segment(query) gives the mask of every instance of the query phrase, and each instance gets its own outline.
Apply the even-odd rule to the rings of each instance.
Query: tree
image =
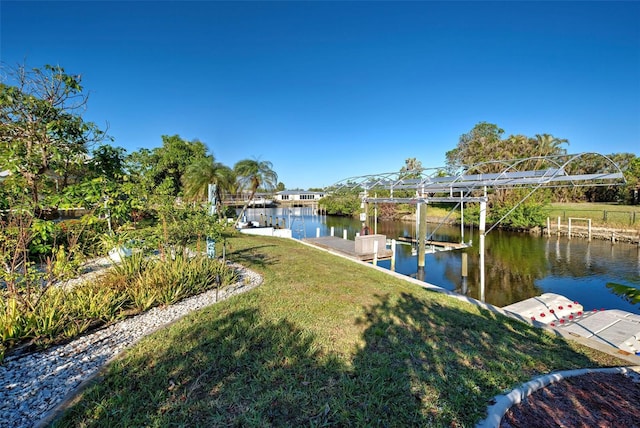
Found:
[[[258,188],[269,190],[273,189],[276,184],[278,179],[277,174],[273,169],[272,163],[268,161],[260,161],[256,159],[246,159],[237,162],[234,166],[234,170],[243,189],[247,189],[251,192],[249,198],[243,207],[236,221],[236,225],[244,214],[248,206],[253,199]]]
[[[106,145],[101,145],[93,151],[91,160],[87,163],[89,164],[90,176],[97,177],[101,176],[118,181],[122,181],[122,179],[125,174],[126,150],[120,147],[115,147],[104,144]]]
[[[183,177],[184,193],[187,198],[198,201],[206,200],[208,196],[208,187],[211,183],[216,186],[216,193],[215,195],[217,212],[221,213],[222,199],[223,191],[229,192],[231,182],[235,181],[235,174],[228,166],[216,161],[213,155],[198,159],[195,162],[188,166]]]
[[[493,155],[500,154],[500,159],[520,159],[534,155],[531,150],[533,144],[531,139],[524,135],[519,134],[515,135],[511,135],[504,140],[502,142],[499,146],[501,150]]]
[[[320,199],[319,204],[329,215],[350,216],[354,216],[361,211],[361,198],[359,195],[357,190],[353,189],[343,190],[335,192],[329,194]]]
[[[521,134],[515,135],[502,139],[503,130],[496,125],[482,122],[476,125],[470,132],[462,135],[456,148],[446,153],[448,171],[452,174],[459,172],[463,167],[469,174],[484,173],[498,173],[504,171],[507,165],[501,161],[532,158],[530,161],[517,163],[520,170],[538,170],[555,166],[541,157],[566,154],[566,150],[561,146],[569,142],[565,139],[557,138],[549,134],[536,134],[534,139]],[[527,197],[527,201],[521,202],[526,195],[520,191],[509,189],[496,189],[491,192],[489,204],[492,212],[499,217],[492,216],[489,221],[497,221],[505,214],[511,212],[508,217],[503,220],[502,225],[516,228],[529,227],[540,224],[542,217],[542,208],[548,201],[550,196],[549,191],[538,191]]]
[[[535,155],[540,156],[546,156],[555,155],[566,154],[567,150],[561,146],[564,144],[569,144],[569,141],[567,139],[563,139],[557,138],[552,135],[548,134],[535,134]]]
[[[46,184],[57,180],[58,187],[66,185],[71,170],[85,161],[90,145],[104,139],[106,135],[93,122],[85,122],[81,116],[88,99],[81,85],[81,76],[68,74],[59,66],[46,65],[28,71],[24,65],[13,68],[5,67],[6,73],[2,77],[12,84],[0,83],[0,164],[22,179],[29,190],[35,208],[39,208],[41,195],[55,188]]]
[[[422,170],[423,168],[421,161],[417,160],[417,158],[408,158],[405,160],[405,164],[406,165],[401,168],[401,172],[407,171],[411,171]]]
[[[609,186],[587,187],[582,189],[585,198],[590,202],[615,202],[632,203],[634,198],[634,190],[638,192],[638,179],[640,176],[640,162],[638,157],[631,153],[617,153],[608,155],[606,159],[600,156],[594,157],[586,155],[580,158],[586,160],[587,165],[582,166],[581,171],[588,173],[596,173],[611,170],[611,162],[615,163],[623,173],[626,183],[625,185],[617,186]]]
[[[447,152],[446,157],[447,168],[450,173],[453,173],[464,166],[469,166],[501,157],[503,154],[500,148],[501,137],[504,131],[496,125],[485,122],[480,122],[468,133],[462,135],[459,140],[457,147]]]
[[[627,185],[623,187],[625,191],[624,198],[625,201],[630,204],[639,204],[640,195],[639,197],[640,189],[640,157],[634,156],[632,160],[630,160],[629,164],[625,172],[625,177],[627,181]]]
[[[148,194],[152,193],[156,186],[155,181],[154,174],[156,159],[152,151],[148,149],[143,148],[128,155],[125,160],[125,168],[131,181],[137,184],[141,192]]]
[[[455,173],[462,167],[468,167],[490,161],[510,160],[537,157],[553,156],[566,154],[566,150],[563,145],[568,144],[568,140],[555,137],[550,134],[536,134],[534,139],[520,134],[502,139],[503,130],[496,125],[482,122],[476,125],[470,132],[462,135],[456,148],[446,153],[447,167],[450,173]],[[496,163],[495,165],[484,165],[482,172],[500,172],[504,166]],[[522,166],[531,169],[537,169],[543,167],[550,167],[545,162],[537,160],[531,164]]]
[[[400,170],[400,178],[406,179],[411,178],[416,178],[420,177],[423,167],[421,162],[415,158],[408,158],[405,160],[405,164]]]
[[[149,171],[151,174],[154,186],[158,186],[165,182],[173,196],[179,196],[182,192],[182,177],[186,171],[187,167],[195,162],[207,157],[207,147],[201,142],[197,140],[189,142],[183,139],[178,135],[169,136],[163,135],[162,138],[163,143],[162,147],[154,149],[151,153],[150,166]]]

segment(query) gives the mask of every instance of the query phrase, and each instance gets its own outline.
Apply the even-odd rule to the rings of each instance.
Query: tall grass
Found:
[[[552,221],[558,217],[564,222],[568,221],[568,217],[591,219],[594,226],[628,229],[640,229],[640,207],[636,206],[623,205],[600,203],[554,203],[546,209],[546,214],[550,217]]]
[[[169,305],[187,297],[201,293],[209,289],[224,287],[237,281],[237,273],[223,262],[203,257],[190,258],[179,256],[164,261],[146,258],[139,254],[135,254],[118,265],[113,266],[108,273],[91,282],[85,282],[70,288],[49,286],[37,293],[10,293],[5,289],[0,300],[0,361],[6,351],[20,345],[35,347],[46,347],[60,341],[75,337],[93,327],[111,323],[125,317],[142,312],[159,305]]]

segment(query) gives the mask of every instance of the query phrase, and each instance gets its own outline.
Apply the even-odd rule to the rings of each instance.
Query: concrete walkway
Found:
[[[352,259],[362,261],[370,261],[374,259],[375,253],[357,253],[355,241],[340,238],[333,236],[323,236],[325,237],[311,238],[306,238],[302,241],[313,245],[319,247],[335,252],[339,253]],[[390,259],[392,255],[392,251],[385,248],[380,248],[378,251],[378,260]]]

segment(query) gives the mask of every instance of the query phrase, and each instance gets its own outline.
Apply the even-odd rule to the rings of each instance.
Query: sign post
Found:
[[[206,238],[207,257],[210,258],[215,258],[215,240],[209,237]]]

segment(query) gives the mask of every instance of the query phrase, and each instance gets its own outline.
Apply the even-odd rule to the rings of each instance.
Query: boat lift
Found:
[[[484,301],[484,237],[539,189],[565,187],[591,187],[620,185],[625,183],[624,176],[618,165],[606,156],[596,153],[581,153],[552,156],[541,156],[510,160],[496,160],[465,167],[448,174],[446,168],[420,169],[360,176],[344,179],[326,189],[327,192],[350,191],[359,190],[365,215],[368,211],[368,204],[389,203],[415,204],[417,208],[416,233],[418,244],[418,278],[424,280],[426,246],[440,226],[446,222],[451,214],[460,207],[461,217],[461,235],[464,240],[464,203],[480,203],[479,229],[480,235],[480,266],[481,300]],[[528,193],[505,215],[487,229],[486,224],[488,190],[515,189],[526,189]],[[454,205],[449,213],[427,237],[426,229],[428,203],[446,203]]]

